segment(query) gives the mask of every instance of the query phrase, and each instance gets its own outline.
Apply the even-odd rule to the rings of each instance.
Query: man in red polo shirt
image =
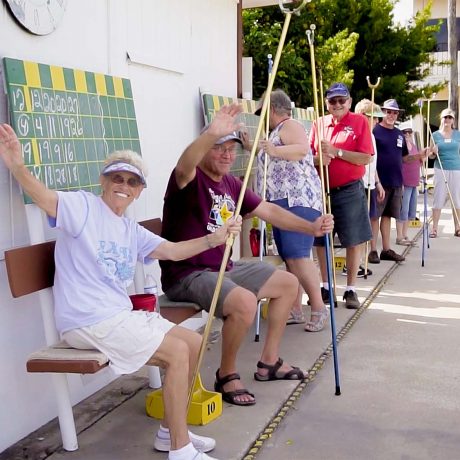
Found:
[[[365,172],[365,165],[372,161],[371,157],[374,153],[368,120],[362,115],[350,112],[352,101],[347,85],[340,83],[333,83],[326,92],[326,103],[329,114],[319,119],[319,134],[317,123],[313,125],[311,133],[311,145],[315,153],[319,153],[318,138],[321,142],[323,165],[328,167],[331,205],[331,211],[334,216],[334,231],[338,236],[342,246],[346,248],[347,287],[343,296],[346,308],[357,309],[361,306],[356,291],[355,286],[363,243],[371,239],[372,235],[368,213],[366,196],[362,179]],[[329,302],[329,286],[327,281],[326,258],[324,246],[324,238],[317,238],[315,242],[323,283],[322,295],[325,302]],[[314,162],[319,166],[319,159],[317,155]]]

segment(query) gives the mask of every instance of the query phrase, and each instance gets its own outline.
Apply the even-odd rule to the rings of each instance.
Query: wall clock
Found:
[[[38,35],[45,35],[54,31],[58,26],[63,17],[67,4],[67,0],[6,0],[13,15],[21,25],[31,32]]]

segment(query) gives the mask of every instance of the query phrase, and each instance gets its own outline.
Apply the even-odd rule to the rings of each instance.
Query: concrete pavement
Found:
[[[431,249],[426,253],[425,268],[420,267],[420,249],[411,249],[405,263],[400,266],[387,281],[377,296],[340,344],[341,396],[333,396],[331,389],[332,364],[330,360],[274,434],[263,445],[257,457],[264,460],[283,459],[339,460],[358,459],[386,460],[390,459],[445,460],[458,459],[460,450],[460,428],[458,423],[460,411],[460,362],[458,355],[460,328],[460,292],[458,272],[458,258],[460,254],[460,239],[452,236],[454,226],[449,226],[447,235],[441,231],[441,237],[430,241]]]
[[[318,333],[305,333],[301,325],[288,325],[281,353],[288,362],[310,370],[312,379],[302,383],[285,381],[255,382],[252,377],[263,343],[255,343],[251,334],[239,356],[239,371],[246,386],[256,394],[257,404],[251,407],[238,407],[226,404],[220,417],[206,426],[193,427],[194,432],[215,437],[218,444],[212,455],[220,459],[342,459],[456,459],[460,450],[459,406],[460,364],[457,354],[460,332],[460,288],[457,275],[460,239],[453,237],[452,213],[445,211],[442,216],[439,238],[430,241],[431,248],[425,253],[425,267],[421,268],[421,247],[393,246],[399,252],[406,250],[407,261],[399,266],[389,261],[369,266],[375,274],[358,282],[359,296],[362,301],[368,297],[368,308],[356,312],[344,309],[342,301],[336,311],[336,329],[341,340],[338,348],[341,396],[334,396],[335,385],[330,346],[330,326]],[[29,457],[20,456],[20,449],[11,449],[9,458],[0,453],[0,459],[45,458],[52,460],[165,459],[167,454],[152,451],[153,437],[159,422],[145,415],[146,380],[142,372],[124,379],[132,397],[120,404],[105,404],[104,391],[97,395],[97,403],[87,402],[81,412],[85,413],[96,404],[107,407],[108,413],[79,434],[79,450],[72,453],[46,448],[57,431],[40,431],[25,441]],[[201,373],[205,388],[211,390],[220,354],[220,343],[208,345]],[[338,299],[344,291],[346,278],[337,273]],[[263,342],[265,321],[260,334]],[[411,229],[411,237],[418,229]]]

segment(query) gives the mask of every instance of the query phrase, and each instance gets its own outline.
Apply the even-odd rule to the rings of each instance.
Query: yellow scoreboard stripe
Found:
[[[52,85],[54,90],[58,90],[65,91],[66,89],[64,75],[63,69],[62,67],[52,66],[51,64],[50,69],[51,77],[52,81]]]
[[[37,87],[41,87],[41,82],[38,63],[36,63],[28,61],[24,61],[24,69],[26,78],[27,86]]]
[[[32,152],[34,160],[34,164],[37,165],[41,165],[39,152],[38,147],[37,139],[35,138],[33,138],[31,139],[32,143]]]
[[[124,92],[122,79],[119,77],[113,77],[113,82],[114,86],[115,96],[120,98],[124,98]]]
[[[218,96],[214,95],[212,96],[213,102],[214,110],[217,111],[220,109],[220,104]]]
[[[244,112],[249,113],[253,113],[254,111],[251,106],[251,101],[247,100],[242,100],[243,104]]]
[[[104,75],[99,73],[94,73],[95,77],[96,89],[98,95],[102,95],[106,96],[107,94],[107,90],[106,86],[105,77]]]
[[[32,105],[29,90],[28,86],[24,86],[23,89],[25,100],[26,108],[27,112],[32,112]]]
[[[82,93],[88,93],[86,80],[85,73],[84,71],[80,70],[74,70],[75,82],[76,87],[76,91]]]

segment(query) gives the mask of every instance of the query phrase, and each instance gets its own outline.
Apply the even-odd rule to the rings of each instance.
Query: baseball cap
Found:
[[[455,113],[452,109],[448,108],[446,108],[441,112],[440,117],[441,119],[447,116],[452,116],[455,120]]]
[[[145,177],[142,171],[137,167],[129,163],[122,161],[116,161],[109,164],[104,167],[101,173],[103,175],[107,175],[114,172],[130,172],[137,175],[140,179],[145,188],[146,182]]]
[[[242,146],[242,141],[239,135],[239,132],[235,131],[222,137],[215,142],[216,145],[219,145],[224,143],[227,141],[233,140],[241,144]]]
[[[390,110],[401,111],[397,102],[395,99],[389,99],[385,101],[382,107],[383,110],[387,109]]]
[[[350,97],[350,94],[348,88],[345,84],[340,82],[336,82],[331,85],[326,91],[326,98],[329,99],[339,96],[346,97]]]
[[[243,143],[240,137],[240,132],[238,131],[234,131],[222,137],[215,142],[216,145],[219,145],[225,143],[226,141],[233,140],[240,143],[242,145]],[[208,129],[209,125],[207,125],[202,128],[200,134],[203,134]]]

